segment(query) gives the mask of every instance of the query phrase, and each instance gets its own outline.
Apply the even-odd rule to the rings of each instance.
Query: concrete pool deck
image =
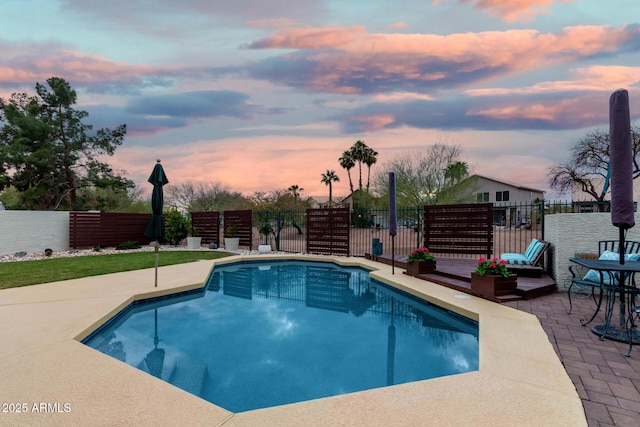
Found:
[[[360,258],[258,255],[233,257],[159,268],[159,288],[153,287],[154,269],[106,275],[26,287],[1,290],[0,297],[0,425],[205,425],[209,426],[398,425],[586,426],[587,422],[580,397],[536,316],[402,274],[403,270],[396,267],[394,276],[389,266]],[[234,414],[86,346],[78,341],[134,300],[202,287],[213,265],[249,259],[277,258],[316,259],[370,268],[375,278],[479,321],[480,367],[479,371],[270,408]]]

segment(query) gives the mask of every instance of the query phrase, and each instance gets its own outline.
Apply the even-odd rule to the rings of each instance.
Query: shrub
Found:
[[[53,251],[52,249],[48,248],[44,250],[44,255],[48,257],[52,255]]]
[[[239,228],[237,225],[231,225],[225,229],[224,237],[227,238],[235,238]]]
[[[190,227],[188,219],[175,207],[170,208],[167,214],[165,238],[172,244],[177,245],[181,241],[187,237]]]
[[[134,241],[127,241],[121,243],[117,245],[115,249],[118,250],[125,250],[140,249],[141,245]]]

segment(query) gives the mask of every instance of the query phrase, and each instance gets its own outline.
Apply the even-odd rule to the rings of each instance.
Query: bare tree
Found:
[[[466,163],[459,160],[461,152],[460,146],[441,143],[437,143],[422,151],[406,152],[383,164],[380,171],[375,175],[374,184],[377,193],[381,195],[386,194],[388,190],[388,172],[395,171],[397,201],[399,205],[410,206],[419,206],[427,204],[452,203],[467,195],[460,191],[445,191],[456,183],[452,182],[451,171],[453,167],[459,174],[468,174]],[[464,176],[455,176],[458,181]]]
[[[583,137],[572,147],[570,159],[566,162],[553,165],[549,170],[549,182],[551,187],[560,192],[567,192],[577,187],[590,196],[597,202],[603,202],[607,192],[607,185],[605,184],[608,174],[610,154],[610,137],[607,131],[596,129]],[[633,179],[637,178],[640,174],[639,160],[640,148],[640,128],[634,126],[631,130],[633,158]]]
[[[205,184],[203,183],[195,184],[191,182],[177,185],[169,184],[166,190],[166,198],[168,203],[186,211],[201,212],[210,212],[248,208],[250,204],[249,200],[240,193],[231,191],[229,187],[218,183],[213,183]]]

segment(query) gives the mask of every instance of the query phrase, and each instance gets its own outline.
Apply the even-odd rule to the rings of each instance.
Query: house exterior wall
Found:
[[[505,202],[509,204],[520,203],[530,203],[536,199],[542,199],[545,194],[541,191],[537,191],[533,189],[526,189],[514,185],[485,178],[480,176],[475,176],[474,189],[475,194],[489,192],[489,200],[482,200],[482,202],[499,203],[503,201],[496,201],[496,193],[499,192],[509,191],[509,200]]]
[[[29,252],[41,252],[48,248],[57,251],[69,250],[69,212],[51,211],[0,210],[0,256],[22,251]]]

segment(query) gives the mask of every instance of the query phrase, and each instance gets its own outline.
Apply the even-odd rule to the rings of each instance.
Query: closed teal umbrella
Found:
[[[158,253],[159,247],[159,240],[164,238],[165,232],[163,214],[163,186],[169,182],[164,171],[159,158],[148,180],[153,186],[152,196],[151,200],[152,214],[144,234],[149,238],[155,241],[155,286],[157,287]]]

